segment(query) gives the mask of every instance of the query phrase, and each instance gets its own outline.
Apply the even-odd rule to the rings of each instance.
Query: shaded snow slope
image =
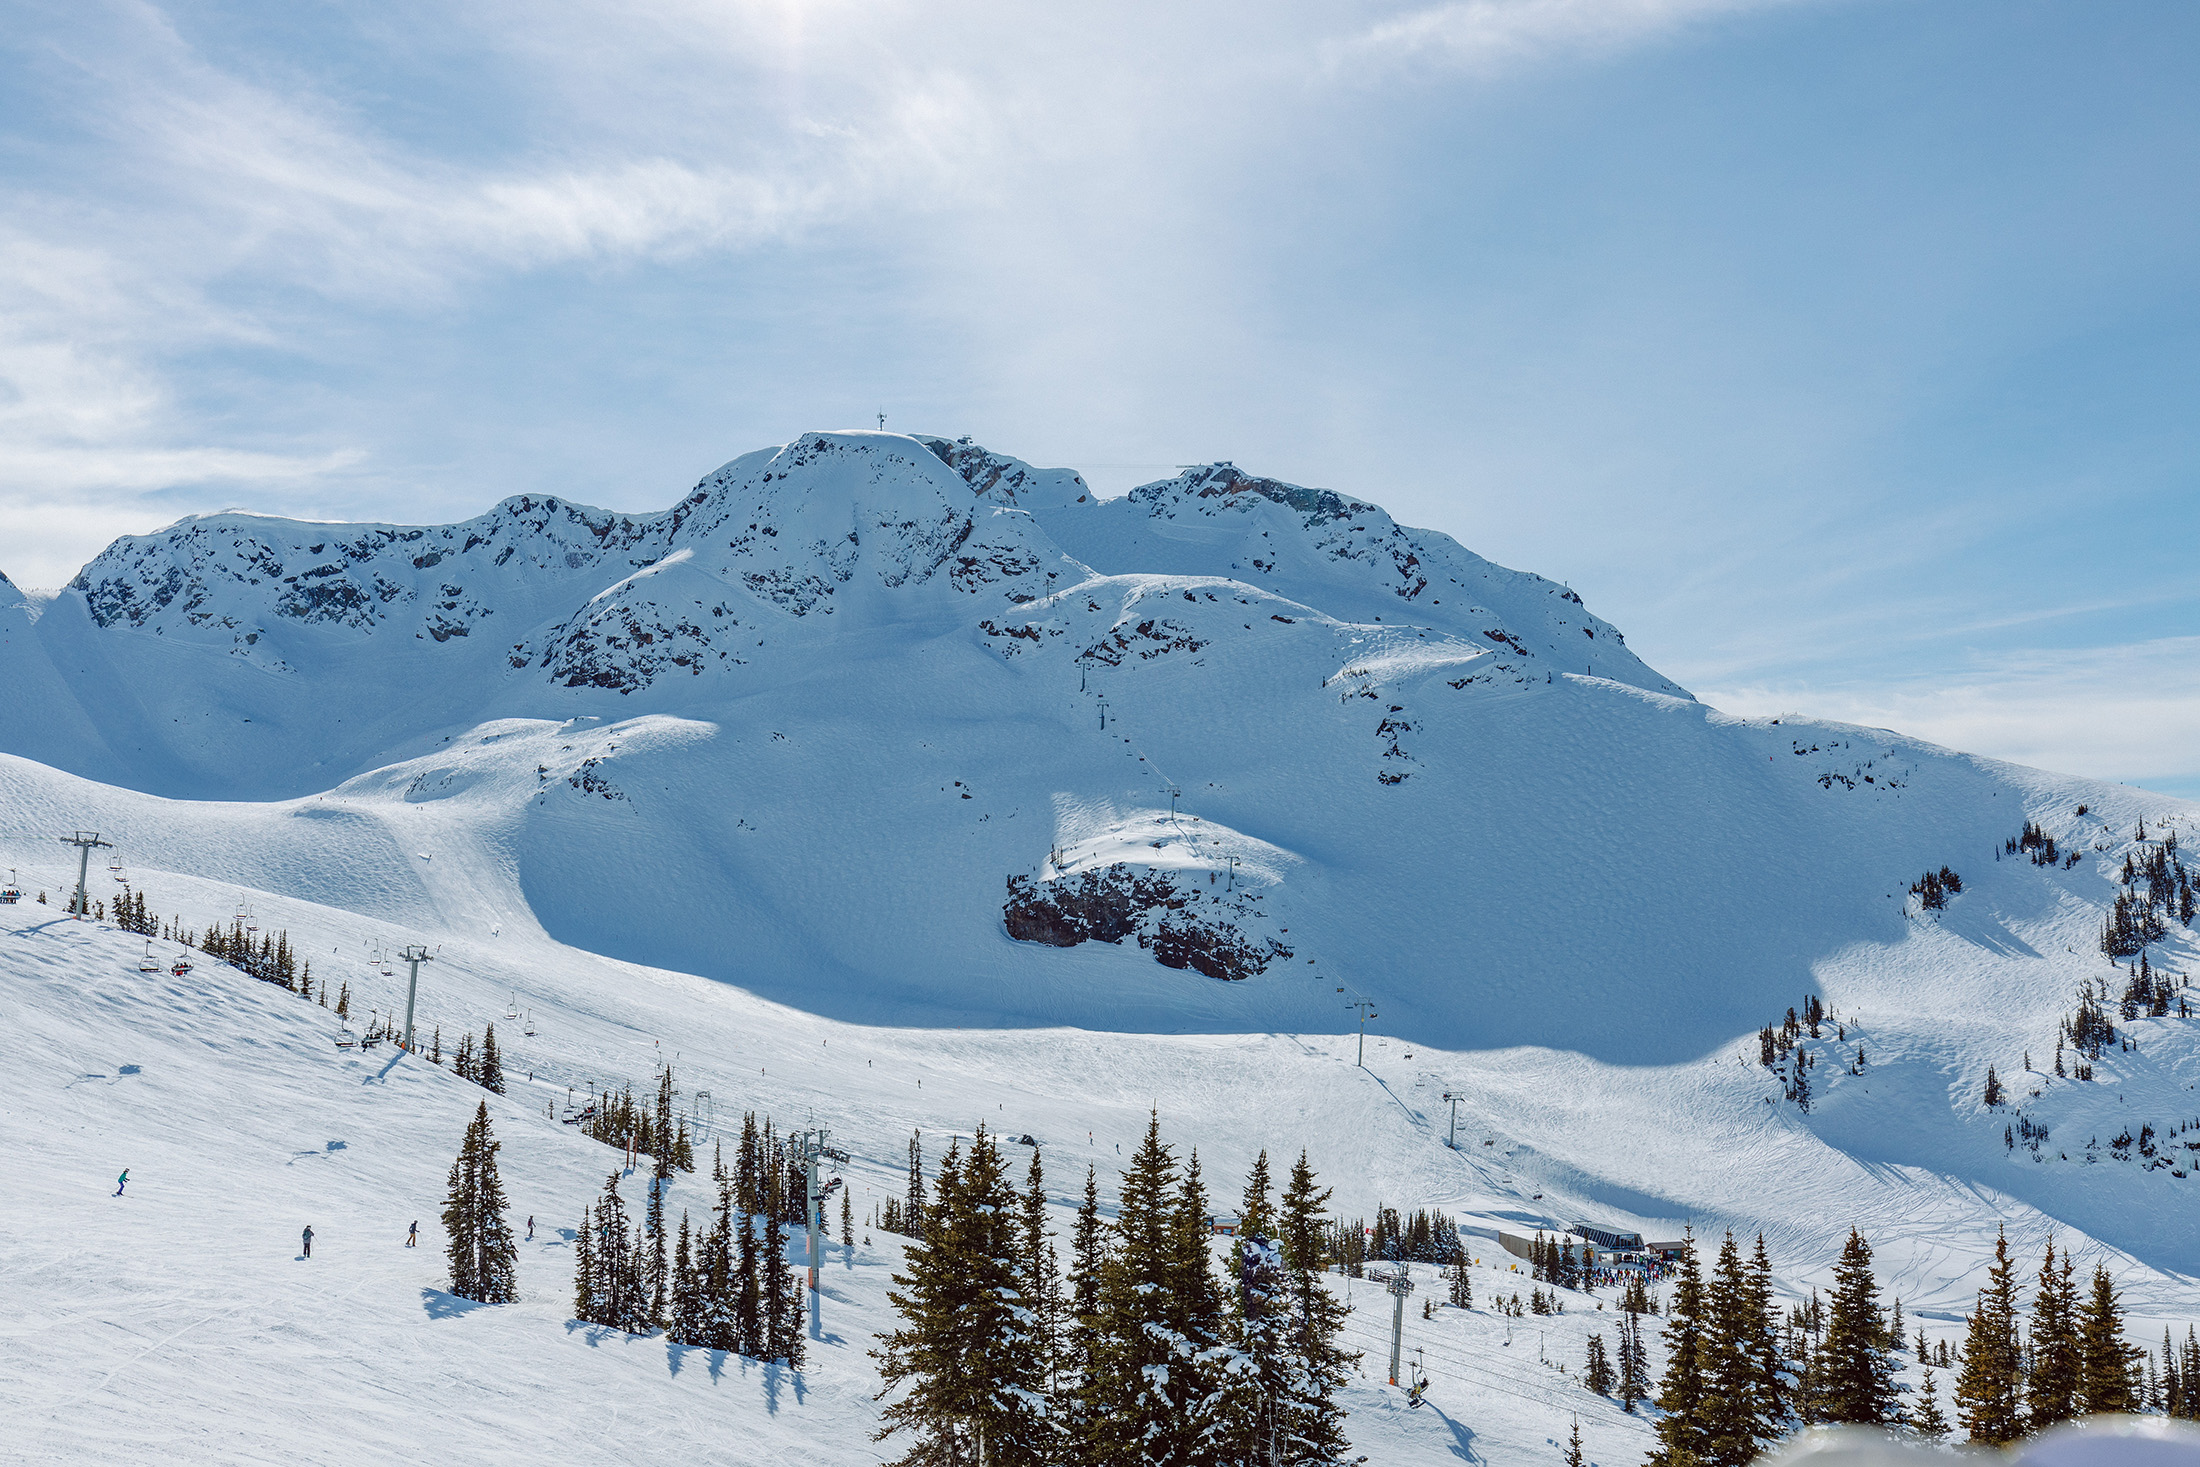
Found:
[[[414,917],[365,916],[142,862],[126,874],[195,925],[247,906],[350,992],[361,1013],[402,1003],[402,985],[370,957],[409,940],[437,950],[423,974],[422,1021],[446,1041],[495,1022],[512,1089],[490,1103],[515,1223],[536,1217],[516,1306],[475,1308],[443,1295],[436,1217],[448,1160],[482,1091],[388,1049],[340,1054],[330,1012],[201,958],[187,977],[137,972],[142,941],[32,905],[0,910],[0,1020],[12,1037],[0,1080],[0,1127],[14,1180],[0,1195],[11,1323],[0,1335],[0,1412],[43,1461],[416,1461],[424,1438],[455,1459],[532,1461],[589,1447],[637,1462],[875,1461],[871,1342],[892,1320],[884,1294],[901,1245],[883,1234],[827,1255],[825,1307],[802,1376],[572,1323],[568,1232],[618,1156],[543,1116],[592,1084],[649,1086],[658,1060],[673,1060],[690,1113],[706,1089],[721,1125],[749,1109],[833,1128],[859,1215],[900,1190],[903,1144],[921,1127],[930,1159],[978,1123],[1040,1142],[1061,1229],[1090,1163],[1108,1200],[1151,1108],[1179,1148],[1197,1147],[1218,1207],[1227,1207],[1256,1150],[1309,1155],[1347,1218],[1387,1205],[1439,1208],[1474,1228],[1476,1310],[1408,1311],[1407,1347],[1426,1351],[1432,1409],[1413,1412],[1379,1380],[1390,1303],[1371,1284],[1337,1282],[1355,1305],[1348,1338],[1369,1357],[1347,1397],[1355,1449],[1382,1463],[1542,1464],[1577,1412],[1592,1460],[1631,1464],[1649,1448],[1648,1426],[1578,1388],[1585,1337],[1611,1331],[1610,1296],[1569,1295],[1565,1316],[1507,1321],[1490,1306],[1528,1283],[1486,1238],[1586,1217],[1655,1234],[1766,1233],[1783,1307],[1826,1285],[1845,1229],[1861,1225],[1916,1328],[1953,1340],[2001,1225],[2028,1259],[2048,1236],[2118,1270],[2139,1340],[2200,1311],[2189,1182],[2113,1160],[2086,1165],[2005,1153],[1973,1087],[1972,1063],[1998,1041],[1837,983],[1833,997],[1874,1056],[1864,1076],[1832,1075],[1812,1116],[1763,1103],[1764,1073],[1726,1053],[1663,1068],[1615,1067],[1545,1049],[1450,1053],[1378,1035],[1358,1069],[1349,1036],[1121,1036],[1059,1029],[911,1031],[831,1022],[681,974],[632,967],[554,944],[525,926],[467,932],[480,914],[435,915],[448,890],[485,877],[441,831],[383,898]],[[2057,1142],[2135,1117],[2182,1114],[2199,1052],[2190,1021],[2156,1021],[2090,1085],[2042,1083]],[[196,809],[149,802],[126,816],[138,846],[195,838],[207,868],[236,864],[283,839],[273,807],[215,827]],[[63,855],[10,847],[34,889],[59,890]],[[1446,1088],[1462,1094],[1460,1151],[1444,1148]],[[706,1185],[683,1176],[670,1202],[700,1214]],[[297,1259],[298,1228],[312,1224],[316,1257]],[[424,1247],[400,1246],[417,1218]]]
[[[1036,469],[966,442],[825,432],[735,459],[659,516],[615,516],[521,496],[460,527],[315,526],[226,514],[116,543],[37,619],[0,607],[24,679],[10,737],[40,762],[161,794],[276,801],[287,855],[239,878],[370,911],[385,887],[308,879],[445,830],[495,878],[442,884],[433,910],[452,924],[535,923],[572,946],[710,977],[850,1022],[1072,1025],[1108,1030],[1316,1031],[1336,1022],[1342,985],[1376,1000],[1388,1031],[1454,1047],[1558,1046],[1614,1062],[1661,1065],[1713,1051],[1851,971],[1905,970],[1928,943],[1904,893],[1921,872],[1951,864],[1978,883],[1939,926],[1967,942],[1917,990],[1957,1018],[1981,1002],[2023,1008],[2043,1050],[2085,964],[2118,856],[2091,851],[2078,868],[1985,870],[2029,818],[2068,838],[2081,803],[2120,841],[2175,801],[1967,757],[1878,730],[1729,718],[1673,689],[1555,583],[1492,566],[1363,502],[1209,467],[1097,504],[1074,472]],[[1107,829],[1106,860],[1077,847]],[[667,904],[711,920],[663,921]]]

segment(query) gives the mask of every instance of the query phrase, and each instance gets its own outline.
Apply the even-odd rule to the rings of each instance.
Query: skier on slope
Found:
[[[404,1246],[409,1248],[417,1246],[417,1236],[418,1224],[415,1220],[410,1226]]]
[[[118,1197],[123,1195],[129,1175],[128,1168],[124,1168],[118,1178],[117,1192],[113,1195]]]
[[[308,1224],[302,1231],[302,1258],[310,1259],[314,1232]]]

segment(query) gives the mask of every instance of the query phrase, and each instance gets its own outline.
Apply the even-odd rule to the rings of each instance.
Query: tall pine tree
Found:
[[[1871,1270],[1871,1251],[1861,1232],[1853,1228],[1837,1265],[1826,1336],[1818,1360],[1818,1419],[1825,1422],[1872,1425],[1886,1424],[1893,1418],[1897,1391],[1888,1349],[1887,1326],[1878,1309],[1876,1283]]]
[[[906,1467],[981,1461],[1007,1467],[1042,1467],[1057,1460],[1046,1411],[1044,1380],[1033,1342],[1018,1205],[994,1140],[980,1128],[965,1159],[953,1145],[942,1165],[924,1221],[924,1241],[909,1250],[890,1297],[902,1315],[903,1327],[883,1338],[877,1351],[884,1399],[890,1396],[876,1440],[911,1432],[915,1439],[900,1461]]]
[[[2079,1320],[2079,1349],[2082,1372],[2081,1399],[2086,1413],[2130,1412],[2139,1409],[2134,1382],[2135,1358],[2142,1353],[2124,1339],[2120,1304],[2113,1283],[2105,1268],[2096,1266],[2090,1295]]]
[[[1961,1366],[1954,1393],[1961,1421],[1973,1441],[1998,1446],[2016,1440],[2024,1430],[2019,1406],[2022,1390],[2022,1359],[2017,1336],[2012,1263],[2005,1235],[1998,1235],[1995,1258],[1986,1288],[1979,1293],[1977,1307],[1968,1320]]]
[[[2059,1261],[2052,1235],[2047,1244],[2034,1299],[2030,1330],[2031,1366],[2025,1394],[2030,1428],[2037,1432],[2072,1418],[2078,1413],[2083,1380],[2072,1264],[2066,1253]]]
[[[513,1302],[518,1298],[516,1282],[516,1243],[504,1215],[506,1206],[495,1160],[500,1144],[493,1138],[485,1101],[466,1130],[460,1151],[451,1168],[442,1219],[447,1235],[447,1256],[452,1294],[489,1303]]]
[[[1690,1467],[1710,1459],[1710,1436],[1705,1417],[1706,1329],[1706,1294],[1691,1231],[1685,1236],[1679,1273],[1667,1313],[1664,1337],[1668,1355],[1666,1372],[1660,1384],[1656,1403],[1664,1414],[1657,1427],[1659,1445],[1649,1456],[1650,1467]]]

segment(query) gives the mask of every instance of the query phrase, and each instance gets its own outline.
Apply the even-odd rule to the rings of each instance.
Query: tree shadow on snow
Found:
[[[780,1361],[762,1362],[731,1352],[679,1344],[665,1337],[668,1371],[675,1379],[686,1366],[690,1354],[703,1357],[704,1368],[714,1383],[722,1383],[730,1365],[745,1376],[752,1370],[761,1372],[767,1412],[777,1414],[781,1391],[791,1385],[797,1405],[806,1400],[806,1383],[800,1372],[790,1371]],[[578,1321],[571,1321],[567,1328],[591,1328]]]
[[[482,1302],[465,1299],[444,1291],[424,1287],[420,1290],[424,1311],[431,1320],[441,1320],[461,1317],[477,1310],[492,1307]]]
[[[2042,956],[2036,949],[2016,936],[2000,919],[1984,908],[1958,902],[1952,904],[1942,912],[1938,923],[1944,930],[2004,957],[2038,958]]]

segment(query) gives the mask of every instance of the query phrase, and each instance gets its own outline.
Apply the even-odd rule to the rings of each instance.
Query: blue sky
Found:
[[[652,509],[733,454],[814,428],[869,423],[961,435],[1119,487],[1209,458],[1370,498],[1495,559],[1567,580],[1652,663],[1724,707],[1849,717],[2008,757],[2200,797],[2200,100],[2200,11],[2185,1],[1462,0],[1458,3],[709,3],[705,0],[178,4],[11,0],[0,61],[0,570],[53,585],[113,536],[223,505],[326,518],[454,519],[521,490]]]

